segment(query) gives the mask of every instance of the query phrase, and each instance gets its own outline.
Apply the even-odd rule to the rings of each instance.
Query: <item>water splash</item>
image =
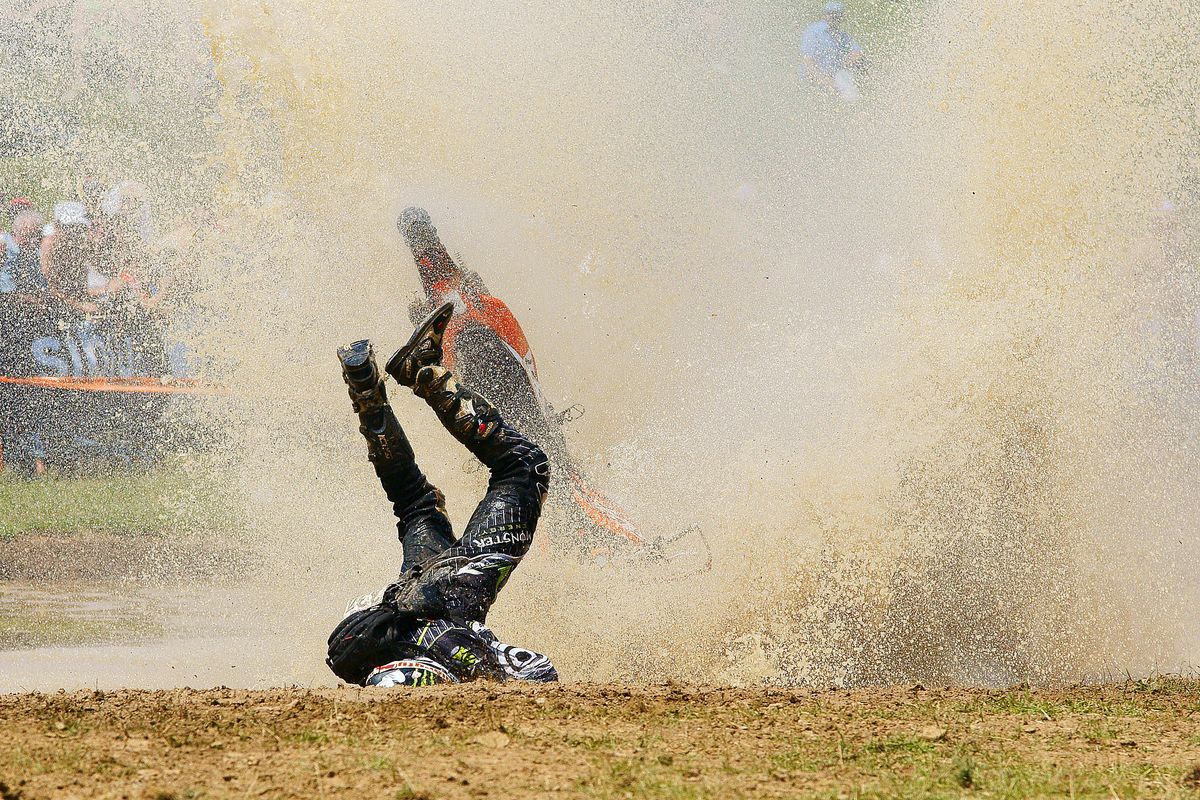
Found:
[[[162,102],[196,92],[206,120],[183,136],[178,125],[136,121],[177,132],[170,145],[129,152],[127,131],[91,117],[70,144],[70,161],[144,179],[176,211],[201,194],[222,228],[202,260],[217,324],[204,341],[244,401],[230,428],[230,476],[245,489],[249,529],[265,558],[269,602],[286,605],[317,666],[282,665],[280,679],[319,680],[320,645],[343,600],[391,577],[389,520],[359,450],[332,356],[336,343],[368,334],[386,346],[401,339],[407,294],[417,285],[391,227],[396,210],[415,202],[430,207],[447,242],[513,306],[534,343],[553,400],[582,401],[590,411],[572,435],[593,469],[653,525],[668,530],[702,520],[722,551],[713,575],[678,585],[535,554],[516,576],[494,616],[497,627],[554,654],[569,677],[622,680],[673,677],[808,683],[1061,681],[1195,663],[1200,642],[1187,610],[1195,605],[1197,427],[1193,186],[1195,107],[1188,95],[1198,31],[1194,13],[1098,2],[1058,5],[1053,19],[1016,0],[986,6],[950,1],[911,11],[873,39],[879,62],[861,108],[826,109],[797,82],[794,19],[775,5],[527,4],[517,9],[358,3],[352,11],[297,2],[173,5],[163,37],[211,66],[197,89],[160,66],[143,66]],[[395,403],[427,467],[462,521],[482,487],[421,408],[402,397]]]

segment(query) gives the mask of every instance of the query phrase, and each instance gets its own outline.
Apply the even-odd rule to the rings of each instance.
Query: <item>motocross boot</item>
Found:
[[[417,372],[423,367],[433,365],[440,366],[443,357],[442,340],[454,311],[454,303],[445,303],[425,317],[418,325],[406,344],[396,351],[387,362],[385,369],[400,385],[414,387]]]
[[[493,466],[491,456],[496,447],[490,446],[493,439],[508,439],[497,435],[503,428],[507,429],[498,411],[485,398],[460,384],[452,373],[440,365],[428,365],[421,368],[417,373],[413,388],[414,394],[424,399],[435,412],[447,430],[488,467]],[[507,441],[495,443],[502,448],[507,446]]]
[[[453,304],[447,303],[432,313],[417,327],[409,341],[392,356],[385,369],[402,385],[408,386],[433,409],[445,427],[492,472],[494,478],[536,470],[536,478],[532,478],[540,487],[549,471],[544,454],[529,440],[507,424],[492,404],[481,395],[460,384],[454,375],[442,365],[442,335],[453,312]]]
[[[385,387],[376,366],[369,341],[358,341],[337,350],[354,409],[360,419],[360,431],[367,441],[368,454],[398,520],[398,534],[404,549],[404,571],[435,556],[455,541],[445,507],[445,499],[441,492],[430,484],[416,463],[412,447],[387,401]]]
[[[337,349],[342,366],[343,378],[347,385],[354,410],[360,421],[360,431],[367,440],[369,460],[380,470],[390,471],[410,465],[415,469],[415,456],[405,434],[388,403],[385,387],[377,369],[370,341],[362,340]]]

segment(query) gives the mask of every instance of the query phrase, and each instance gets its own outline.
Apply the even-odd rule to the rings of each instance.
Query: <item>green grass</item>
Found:
[[[709,796],[703,787],[689,782],[689,778],[698,777],[698,771],[681,774],[678,770],[661,767],[657,762],[648,762],[642,759],[614,758],[603,761],[593,774],[576,782],[582,796],[599,798],[622,797],[649,798],[663,798],[669,800],[685,800]]]
[[[32,480],[23,480],[6,473],[0,474],[0,540],[31,534],[75,534],[88,532],[135,533],[174,531],[220,531],[233,529],[238,523],[235,507],[226,491],[202,471],[193,476],[178,466],[168,466],[151,472],[95,477],[46,476]]]

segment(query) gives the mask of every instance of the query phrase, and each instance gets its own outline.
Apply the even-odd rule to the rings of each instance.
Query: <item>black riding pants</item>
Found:
[[[395,512],[404,549],[400,595],[421,596],[427,601],[445,604],[445,609],[423,609],[426,614],[444,610],[439,616],[482,622],[507,578],[529,549],[549,484],[549,463],[543,451],[513,428],[502,422],[492,435],[488,455],[490,477],[487,492],[466,525],[462,537],[456,540],[445,509],[444,496],[417,470],[380,471],[381,482]]]

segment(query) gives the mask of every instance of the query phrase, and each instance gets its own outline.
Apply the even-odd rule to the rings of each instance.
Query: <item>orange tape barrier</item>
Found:
[[[89,378],[69,377],[22,377],[0,376],[0,384],[5,384],[76,391],[152,394],[179,394],[217,396],[225,396],[230,394],[229,388],[203,385],[193,379],[187,378],[171,379],[167,380],[143,377],[122,378],[118,377]]]

